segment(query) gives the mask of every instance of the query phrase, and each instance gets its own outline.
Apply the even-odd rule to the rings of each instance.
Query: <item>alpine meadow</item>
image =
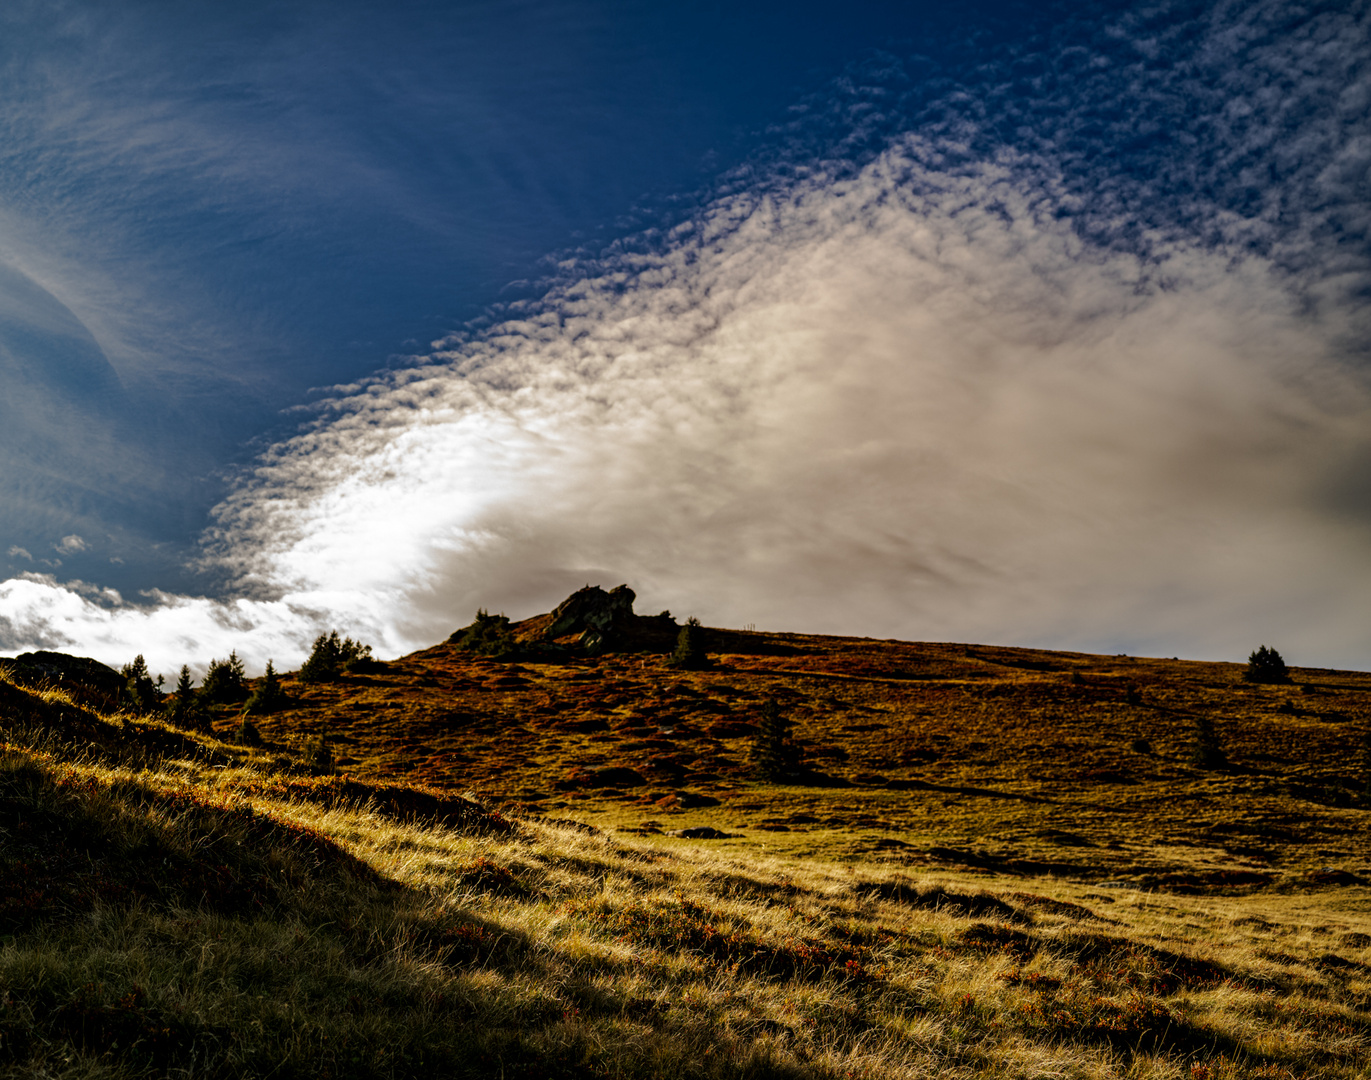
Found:
[[[1371,1080],[1371,0],[680,0],[5,0],[0,5],[0,1080]]]

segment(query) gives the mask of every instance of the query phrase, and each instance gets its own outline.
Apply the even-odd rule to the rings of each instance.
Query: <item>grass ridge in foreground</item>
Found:
[[[1159,895],[1056,881],[943,875],[922,879],[885,867],[721,855],[678,841],[635,841],[544,820],[513,818],[454,794],[310,775],[276,756],[139,721],[72,713],[58,694],[6,685],[0,765],[0,1071],[13,1076],[92,1077],[914,1077],[1365,1077],[1371,1018],[1371,907],[1364,887],[1225,899]]]

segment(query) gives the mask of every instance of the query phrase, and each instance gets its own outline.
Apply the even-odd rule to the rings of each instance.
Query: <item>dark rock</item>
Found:
[[[694,839],[715,839],[732,838],[733,835],[709,826],[698,826],[675,831],[670,834],[681,838]]]
[[[756,724],[745,721],[735,720],[723,720],[709,724],[705,729],[705,733],[714,739],[726,739],[755,736],[758,729]]]
[[[641,774],[631,768],[620,766],[614,766],[592,771],[586,781],[586,786],[604,788],[642,787],[646,785],[647,781]]]
[[[668,756],[661,756],[648,759],[643,764],[643,768],[657,776],[665,778],[678,777],[684,774],[685,768],[673,758]]]
[[[681,791],[664,796],[654,801],[656,805],[664,809],[693,809],[716,806],[720,805],[720,800],[712,796],[686,791]]]
[[[546,639],[552,640],[574,634],[580,634],[577,644],[587,655],[599,655],[615,645],[631,626],[634,618],[632,607],[636,594],[625,583],[607,592],[597,586],[588,586],[574,593],[559,605],[552,614],[551,623],[544,635]]]
[[[1363,881],[1359,876],[1343,869],[1332,867],[1323,867],[1308,873],[1308,879],[1316,883],[1327,885],[1362,885]]]

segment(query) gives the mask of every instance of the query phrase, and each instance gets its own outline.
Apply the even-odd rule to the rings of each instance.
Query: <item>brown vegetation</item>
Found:
[[[1371,903],[1360,739],[1371,715],[1371,675],[1293,669],[1291,686],[1244,683],[1241,666],[957,646],[707,631],[712,668],[685,672],[663,663],[676,635],[659,619],[640,651],[498,663],[447,644],[307,686],[286,675],[281,709],[256,718],[264,745],[238,745],[241,705],[211,706],[213,733],[77,704],[65,690],[0,680],[0,1073],[63,1076],[877,1078],[1062,1076],[1088,1078],[1365,1077],[1371,1031]],[[767,701],[783,709],[805,747],[805,771],[780,785],[759,780],[749,755]],[[1195,761],[1202,717],[1225,761]]]

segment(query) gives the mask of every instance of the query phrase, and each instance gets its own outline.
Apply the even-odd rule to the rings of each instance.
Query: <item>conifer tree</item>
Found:
[[[247,684],[243,662],[237,657],[236,650],[231,652],[229,658],[223,661],[211,660],[201,687],[201,697],[207,701],[223,703],[231,703],[243,700],[247,695]]]
[[[775,782],[780,782],[797,777],[802,770],[803,747],[792,737],[793,722],[783,714],[774,699],[769,699],[763,706],[760,725],[752,750],[752,762],[755,773],[761,778]]]
[[[188,665],[183,665],[174,692],[174,696],[165,711],[166,719],[175,726],[197,730],[207,729],[205,710],[194,688]]]
[[[253,690],[246,703],[244,711],[249,714],[267,714],[283,706],[286,700],[286,695],[280,685],[279,678],[274,669],[272,661],[268,659],[263,679]]]
[[[311,654],[300,669],[299,678],[302,683],[317,683],[336,679],[345,671],[371,664],[371,647],[347,637],[341,639],[336,629],[327,634],[321,634],[315,640]]]
[[[125,680],[123,703],[136,712],[146,714],[154,712],[161,696],[157,685],[151,677],[142,654],[138,654],[132,663],[122,666],[121,673]]]
[[[304,755],[306,763],[313,769],[322,773],[332,772],[334,762],[332,749],[326,737],[321,734],[310,739],[306,745]]]
[[[692,615],[678,633],[675,649],[666,662],[668,666],[682,670],[705,670],[711,665],[704,645],[702,628],[699,620]]]
[[[1196,741],[1190,762],[1203,768],[1220,769],[1228,764],[1227,756],[1223,749],[1211,716],[1207,713],[1201,712],[1196,719]]]
[[[1287,667],[1280,653],[1263,645],[1250,654],[1243,678],[1246,682],[1261,684],[1283,684],[1291,682]]]

